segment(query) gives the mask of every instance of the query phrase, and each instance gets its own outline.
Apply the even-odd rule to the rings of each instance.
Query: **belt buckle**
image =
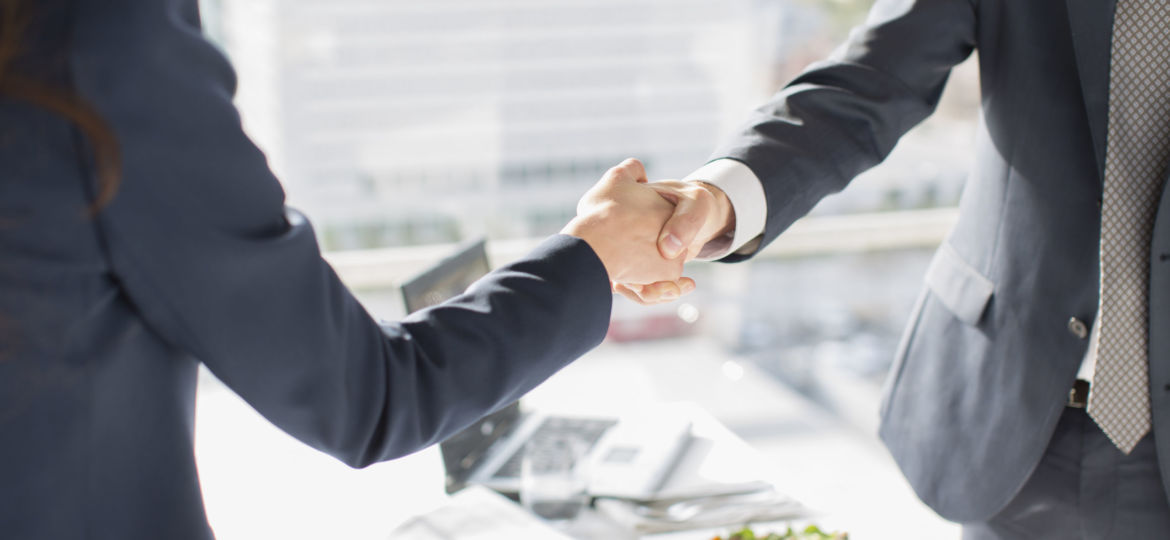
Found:
[[[1084,380],[1077,379],[1069,390],[1067,405],[1069,407],[1078,408],[1082,409],[1086,407],[1089,393],[1090,383]]]

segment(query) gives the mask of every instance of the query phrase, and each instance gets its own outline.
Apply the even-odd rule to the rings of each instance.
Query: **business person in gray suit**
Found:
[[[579,216],[525,257],[479,280],[466,294],[398,322],[378,323],[366,312],[321,256],[306,216],[285,206],[282,188],[242,129],[232,99],[236,79],[225,58],[201,36],[196,0],[0,0],[0,537],[7,539],[210,539],[193,452],[196,369],[201,362],[264,416],[294,437],[355,467],[401,456],[439,441],[519,396],[603,339],[608,325],[612,295],[609,281],[674,279],[683,262],[662,260],[654,244],[672,207],[646,185],[641,165],[631,160],[613,169],[580,201]]]
[[[922,293],[892,367],[881,411],[880,436],[920,497],[944,517],[964,523],[964,538],[1170,538],[1170,513],[1166,498],[1170,445],[1170,199],[1162,195],[1170,153],[1170,3],[1166,0],[878,0],[869,18],[829,60],[811,66],[762,107],[714,154],[714,160],[681,182],[662,182],[659,188],[679,202],[678,213],[664,229],[659,248],[667,257],[683,250],[740,261],[768,243],[825,196],[844,188],[857,174],[883,160],[903,133],[933,112],[951,68],[978,50],[982,97],[975,163],[961,200],[959,221],[930,264]],[[674,285],[622,288],[625,295],[651,303]]]

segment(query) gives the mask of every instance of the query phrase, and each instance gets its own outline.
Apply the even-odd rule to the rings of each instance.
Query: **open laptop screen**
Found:
[[[485,241],[481,239],[463,246],[450,256],[436,263],[402,284],[401,289],[406,312],[414,312],[443,302],[464,292],[470,285],[490,271],[490,265],[486,253]],[[521,417],[519,403],[515,402],[488,416],[442,442],[440,446],[446,473],[446,488],[449,493],[459,490],[464,486],[472,468],[494,442],[512,429]]]
[[[490,271],[490,266],[486,253],[485,240],[480,239],[461,247],[454,253],[414,276],[400,286],[406,311],[410,313],[438,304],[462,293],[473,283]]]

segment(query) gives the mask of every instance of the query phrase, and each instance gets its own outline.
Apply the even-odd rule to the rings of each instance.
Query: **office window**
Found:
[[[521,253],[524,243],[556,232],[572,217],[578,199],[607,169],[629,156],[643,160],[652,179],[679,178],[705,163],[720,141],[738,127],[748,113],[811,63],[826,58],[866,16],[870,0],[204,0],[205,29],[223,46],[239,73],[238,103],[248,132],[267,154],[293,204],[313,220],[322,245],[345,279],[347,264],[373,252],[387,264],[375,275],[404,277],[418,268],[429,246],[450,245],[483,235],[500,250],[494,264]],[[749,264],[699,263],[689,267],[700,288],[680,303],[647,308],[616,300],[610,342],[672,347],[685,340],[706,339],[869,433],[875,425],[879,390],[933,250],[949,228],[969,168],[979,104],[979,80],[972,59],[953,71],[937,113],[903,139],[890,158],[814,209],[811,215]],[[371,312],[390,319],[399,316],[393,278],[355,284]],[[733,429],[754,430],[723,418]]]
[[[207,27],[232,58],[240,74],[239,105],[250,133],[266,152],[287,190],[289,202],[311,216],[327,251],[386,249],[455,242],[482,235],[502,241],[554,234],[571,215],[579,196],[609,167],[630,155],[644,160],[651,178],[678,178],[704,163],[717,143],[753,108],[811,62],[824,58],[863,17],[870,3],[858,0],[522,0],[409,2],[404,0],[255,0],[205,4]],[[792,375],[812,357],[850,356],[850,369],[879,380],[914,297],[931,245],[896,243],[873,253],[847,246],[754,260],[741,286],[701,291],[692,301],[713,306],[733,303],[744,324],[704,328],[737,350],[750,351],[779,376],[804,381],[808,374]],[[971,65],[955,71],[938,113],[904,139],[891,158],[815,208],[813,216],[884,213],[918,220],[923,209],[954,207],[965,179],[978,102],[977,78]],[[822,277],[836,272],[847,282],[890,284],[845,294]],[[787,296],[784,306],[745,292],[763,287]],[[615,325],[648,313],[619,304]],[[868,289],[894,291],[886,297]]]

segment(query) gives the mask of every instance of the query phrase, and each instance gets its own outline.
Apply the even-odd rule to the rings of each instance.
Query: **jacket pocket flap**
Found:
[[[960,319],[971,325],[977,325],[994,291],[994,284],[971,266],[957,253],[951,245],[944,243],[936,253],[927,271],[926,282],[928,287],[944,305]]]

